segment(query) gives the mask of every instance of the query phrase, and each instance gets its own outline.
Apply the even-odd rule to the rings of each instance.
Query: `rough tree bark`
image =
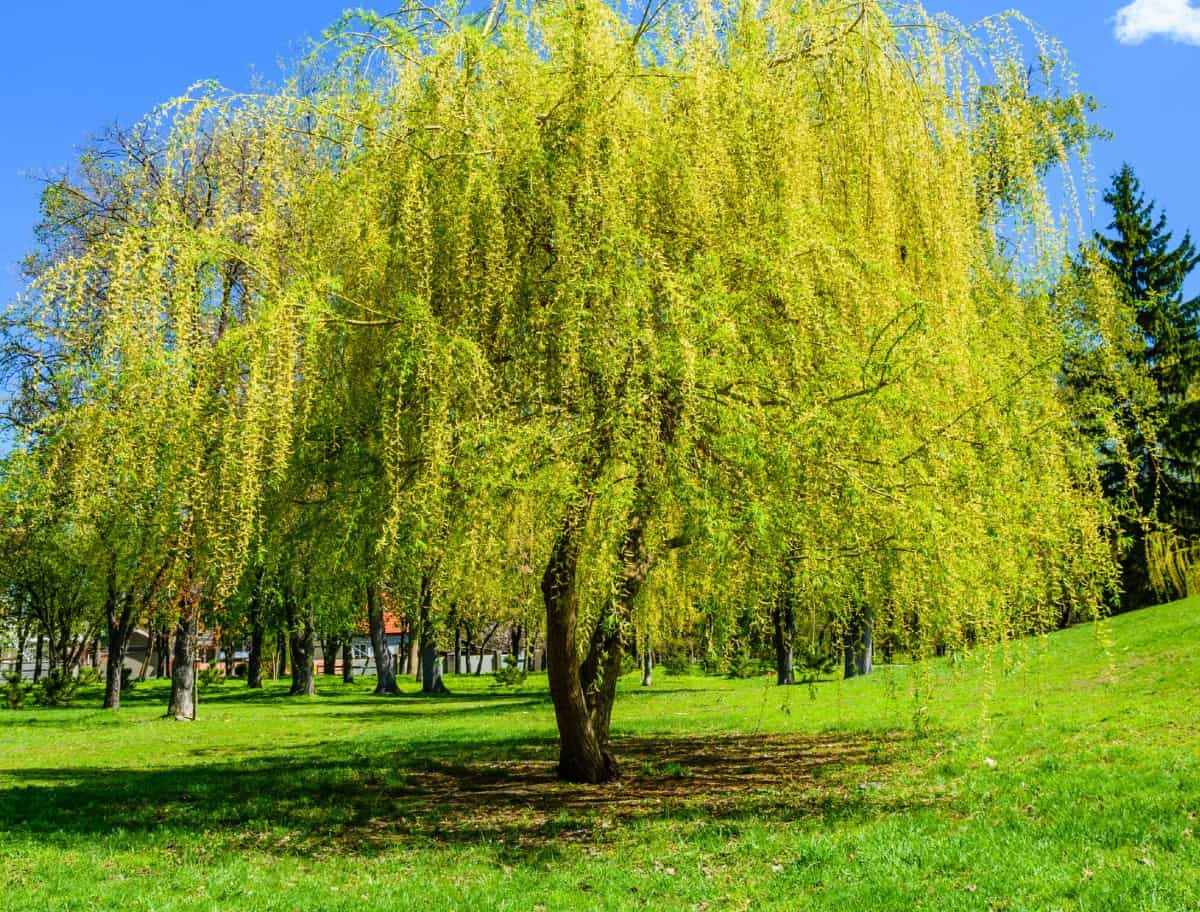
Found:
[[[591,501],[584,500],[568,511],[557,534],[541,583],[547,618],[545,641],[549,683],[560,741],[558,777],[567,781],[597,783],[611,779],[619,773],[616,762],[597,735],[581,678],[581,665],[577,643],[578,614],[579,610],[577,579],[583,527]]]
[[[422,693],[440,695],[449,693],[442,678],[441,669],[431,618],[432,585],[428,575],[422,575],[420,589],[420,642]]]
[[[366,595],[369,633],[377,676],[375,695],[393,695],[399,693],[393,670],[392,657],[386,642],[383,608],[374,584],[367,584]]]
[[[295,696],[312,696],[316,694],[315,677],[313,672],[316,637],[312,617],[305,611],[289,634],[289,640],[291,656],[291,684],[288,695]]]
[[[182,607],[180,617],[175,631],[173,651],[172,688],[167,716],[179,721],[194,721],[196,716],[196,683],[193,646],[196,633],[197,615],[196,606],[191,598]]]

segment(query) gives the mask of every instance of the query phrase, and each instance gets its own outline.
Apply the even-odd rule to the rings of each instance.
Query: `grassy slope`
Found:
[[[499,695],[480,680],[449,679],[455,697],[375,699],[367,687],[327,683],[313,700],[288,700],[277,685],[257,695],[232,684],[204,694],[197,724],[162,721],[164,693],[155,683],[139,687],[118,717],[92,709],[0,711],[0,910],[98,909],[155,910],[655,909],[1200,910],[1200,600],[1164,606],[1012,647],[1007,654],[917,669],[886,669],[866,680],[781,689],[764,682],[661,676],[650,692],[628,677],[615,717],[627,774],[621,786],[591,789],[552,783],[553,726],[543,679]]]

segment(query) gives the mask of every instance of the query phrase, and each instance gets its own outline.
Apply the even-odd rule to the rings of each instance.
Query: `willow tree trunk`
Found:
[[[352,647],[350,641],[347,641],[342,644],[342,675],[343,683],[349,684],[354,682],[354,676]]]
[[[549,686],[554,706],[560,744],[559,762],[557,772],[560,779],[573,782],[598,783],[615,778],[619,773],[616,761],[596,731],[581,678],[581,665],[577,642],[579,610],[577,577],[583,527],[589,503],[585,501],[569,511],[556,537],[541,583],[546,619],[545,643]]]
[[[251,625],[250,646],[247,664],[247,688],[262,688],[262,660],[264,635],[260,617],[256,610],[251,616]]]
[[[174,635],[172,682],[168,716],[178,721],[194,721],[196,717],[196,682],[193,647],[196,631],[196,615],[195,606],[184,606]]]
[[[440,695],[449,693],[442,678],[441,662],[438,653],[431,615],[431,606],[432,594],[431,581],[426,574],[421,580],[420,597],[420,650],[422,694]]]
[[[643,687],[651,687],[653,683],[653,678],[654,658],[652,648],[651,650],[648,637],[646,643],[642,656],[642,681],[641,683]]]
[[[316,694],[315,679],[314,673],[315,633],[311,617],[306,617],[289,634],[291,657],[291,684],[288,695],[295,696],[312,696]]]
[[[121,687],[127,636],[127,632],[120,624],[108,626],[108,651],[106,659],[104,708],[116,710],[120,708]],[[38,670],[35,665],[35,675]]]
[[[794,684],[794,612],[789,599],[782,595],[777,599],[772,611],[773,629],[773,638],[776,661],[777,685],[781,686]]]
[[[374,584],[367,584],[366,595],[369,632],[376,671],[377,682],[374,694],[379,695],[393,695],[399,693],[393,670],[392,657],[386,642],[383,608]]]
[[[874,612],[868,607],[862,607],[852,615],[844,646],[844,677],[849,678],[871,674],[873,668],[873,630]]]

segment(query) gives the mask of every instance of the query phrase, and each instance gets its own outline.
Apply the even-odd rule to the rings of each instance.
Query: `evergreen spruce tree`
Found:
[[[1104,199],[1114,212],[1108,235],[1097,232],[1095,240],[1120,293],[1126,297],[1137,326],[1131,360],[1150,382],[1150,401],[1138,420],[1123,420],[1127,459],[1106,461],[1104,480],[1110,496],[1121,497],[1132,494],[1137,510],[1145,520],[1129,524],[1133,542],[1124,567],[1125,607],[1134,607],[1154,600],[1146,557],[1145,534],[1156,526],[1168,526],[1179,537],[1192,537],[1200,533],[1200,297],[1185,300],[1183,284],[1200,259],[1189,233],[1174,247],[1165,216],[1152,201],[1147,202],[1132,168],[1126,163],[1114,176]]]

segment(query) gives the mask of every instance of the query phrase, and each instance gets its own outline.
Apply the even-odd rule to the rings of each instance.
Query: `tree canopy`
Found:
[[[999,640],[1054,625],[1064,612],[1097,613],[1113,584],[1109,512],[1100,495],[1094,459],[1058,380],[1070,332],[1050,290],[1067,241],[1044,184],[1050,166],[1069,174],[1090,102],[1073,89],[1062,50],[1033,31],[1037,65],[1028,68],[1015,19],[991,20],[978,40],[913,7],[874,3],[651,4],[628,14],[598,0],[496,6],[477,17],[420,5],[392,18],[359,13],[342,21],[292,83],[254,96],[199,86],[144,125],[147,155],[126,155],[108,173],[121,215],[42,265],[28,307],[45,324],[87,328],[62,341],[63,365],[53,376],[73,393],[33,434],[80,524],[134,562],[117,589],[165,572],[219,600],[234,590],[250,558],[269,540],[301,557],[314,592],[386,584],[436,638],[452,607],[541,603],[565,777],[593,782],[617,773],[606,743],[621,652],[634,627],[706,612],[717,626],[743,614],[762,624],[785,585],[795,610],[846,634],[869,612],[875,633],[916,652]]]

